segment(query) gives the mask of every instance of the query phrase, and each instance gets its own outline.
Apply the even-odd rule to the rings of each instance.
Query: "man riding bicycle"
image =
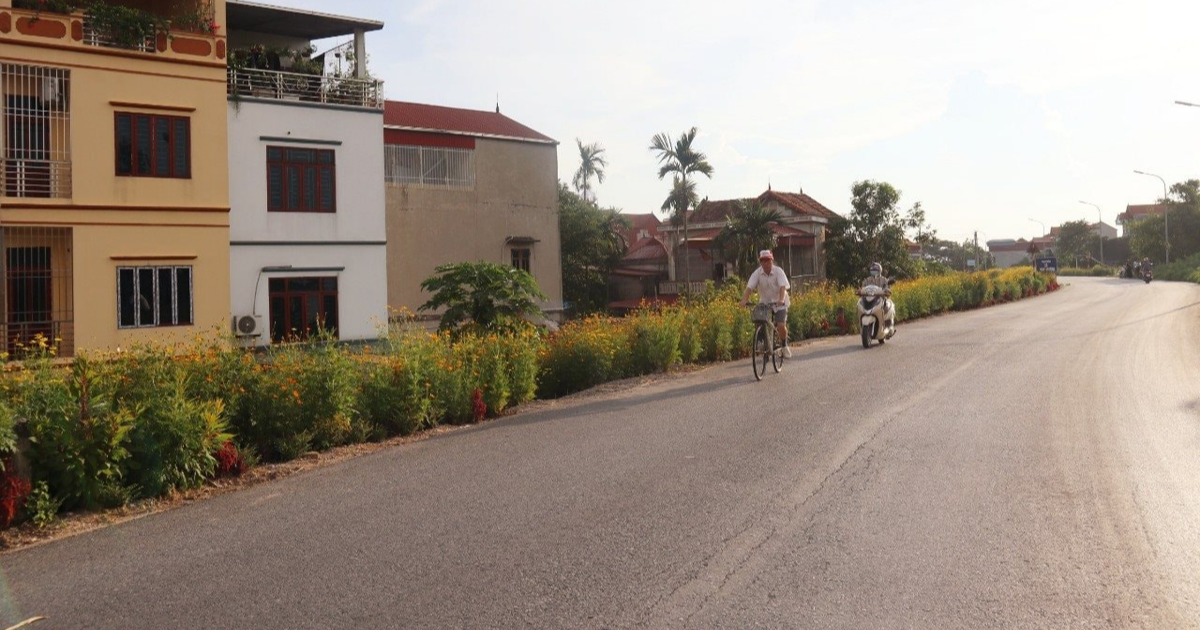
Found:
[[[754,271],[750,277],[742,299],[743,305],[748,305],[751,292],[757,290],[760,304],[773,304],[773,317],[778,337],[783,345],[782,356],[790,359],[792,354],[787,344],[787,316],[790,299],[788,292],[790,283],[785,272],[773,264],[773,253],[769,250],[762,250],[759,254],[760,267]]]

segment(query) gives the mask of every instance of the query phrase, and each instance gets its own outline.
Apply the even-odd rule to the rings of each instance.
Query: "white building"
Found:
[[[309,59],[311,40],[353,36],[353,48],[344,47],[337,60],[365,59],[364,32],[382,29],[382,22],[228,0],[229,62],[228,148],[230,175],[231,306],[235,329],[258,345],[311,334],[320,323],[344,340],[373,339],[387,320],[387,264],[383,157],[383,98],[381,82],[366,77],[364,65],[346,66],[341,74],[330,70],[332,59]]]

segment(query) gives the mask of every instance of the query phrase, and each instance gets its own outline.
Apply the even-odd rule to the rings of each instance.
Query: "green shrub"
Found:
[[[643,309],[629,318],[630,343],[629,350],[632,356],[632,373],[637,374],[647,374],[657,372],[666,372],[681,359],[680,345],[681,329],[684,319],[678,311],[657,312]]]
[[[31,523],[38,528],[45,528],[54,522],[62,505],[62,501],[51,494],[48,483],[44,480],[34,483],[25,505],[25,510]]]
[[[200,400],[187,396],[187,376],[178,372],[173,383],[162,383],[163,391],[156,398],[125,407],[134,419],[134,425],[129,435],[129,452],[127,482],[136,487],[141,496],[150,497],[162,496],[172,491],[196,488],[213,476],[216,465],[215,453],[232,437],[227,433],[224,403],[220,400]]]
[[[123,465],[129,454],[126,447],[128,435],[134,425],[134,419],[127,409],[115,409],[104,396],[107,384],[96,381],[96,373],[87,357],[78,357],[65,377],[45,363],[35,365],[22,375],[23,381],[18,387],[17,410],[29,421],[31,458],[35,481],[47,481],[52,495],[62,498],[66,507],[93,509],[112,504],[112,497],[120,494]]]

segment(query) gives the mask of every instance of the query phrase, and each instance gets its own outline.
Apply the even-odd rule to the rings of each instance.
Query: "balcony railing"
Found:
[[[696,294],[703,293],[706,287],[706,281],[693,281],[689,284],[681,281],[670,281],[659,283],[658,291],[660,295],[679,295],[686,287],[690,286],[690,294]]]
[[[111,48],[116,48],[141,52],[156,53],[156,35],[152,34],[145,37],[127,37],[119,35],[115,29],[101,24],[97,24],[92,20],[85,17],[82,23],[83,43],[86,45]]]
[[[384,100],[381,80],[305,74],[260,69],[229,69],[227,91],[230,96],[275,99],[337,105],[342,105],[382,109]]]
[[[26,198],[71,198],[71,161],[20,159],[0,159],[0,172],[3,178],[3,185],[0,189],[4,196]]]

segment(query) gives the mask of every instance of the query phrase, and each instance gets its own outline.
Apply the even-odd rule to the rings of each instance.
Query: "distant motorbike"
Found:
[[[864,348],[870,348],[873,341],[883,344],[895,334],[895,307],[890,297],[891,291],[871,284],[862,288],[857,294],[861,297],[858,301],[858,313],[860,320],[862,344]]]
[[[1153,277],[1153,270],[1150,268],[1143,268],[1142,273],[1142,278],[1144,282],[1148,284],[1152,281]]]

